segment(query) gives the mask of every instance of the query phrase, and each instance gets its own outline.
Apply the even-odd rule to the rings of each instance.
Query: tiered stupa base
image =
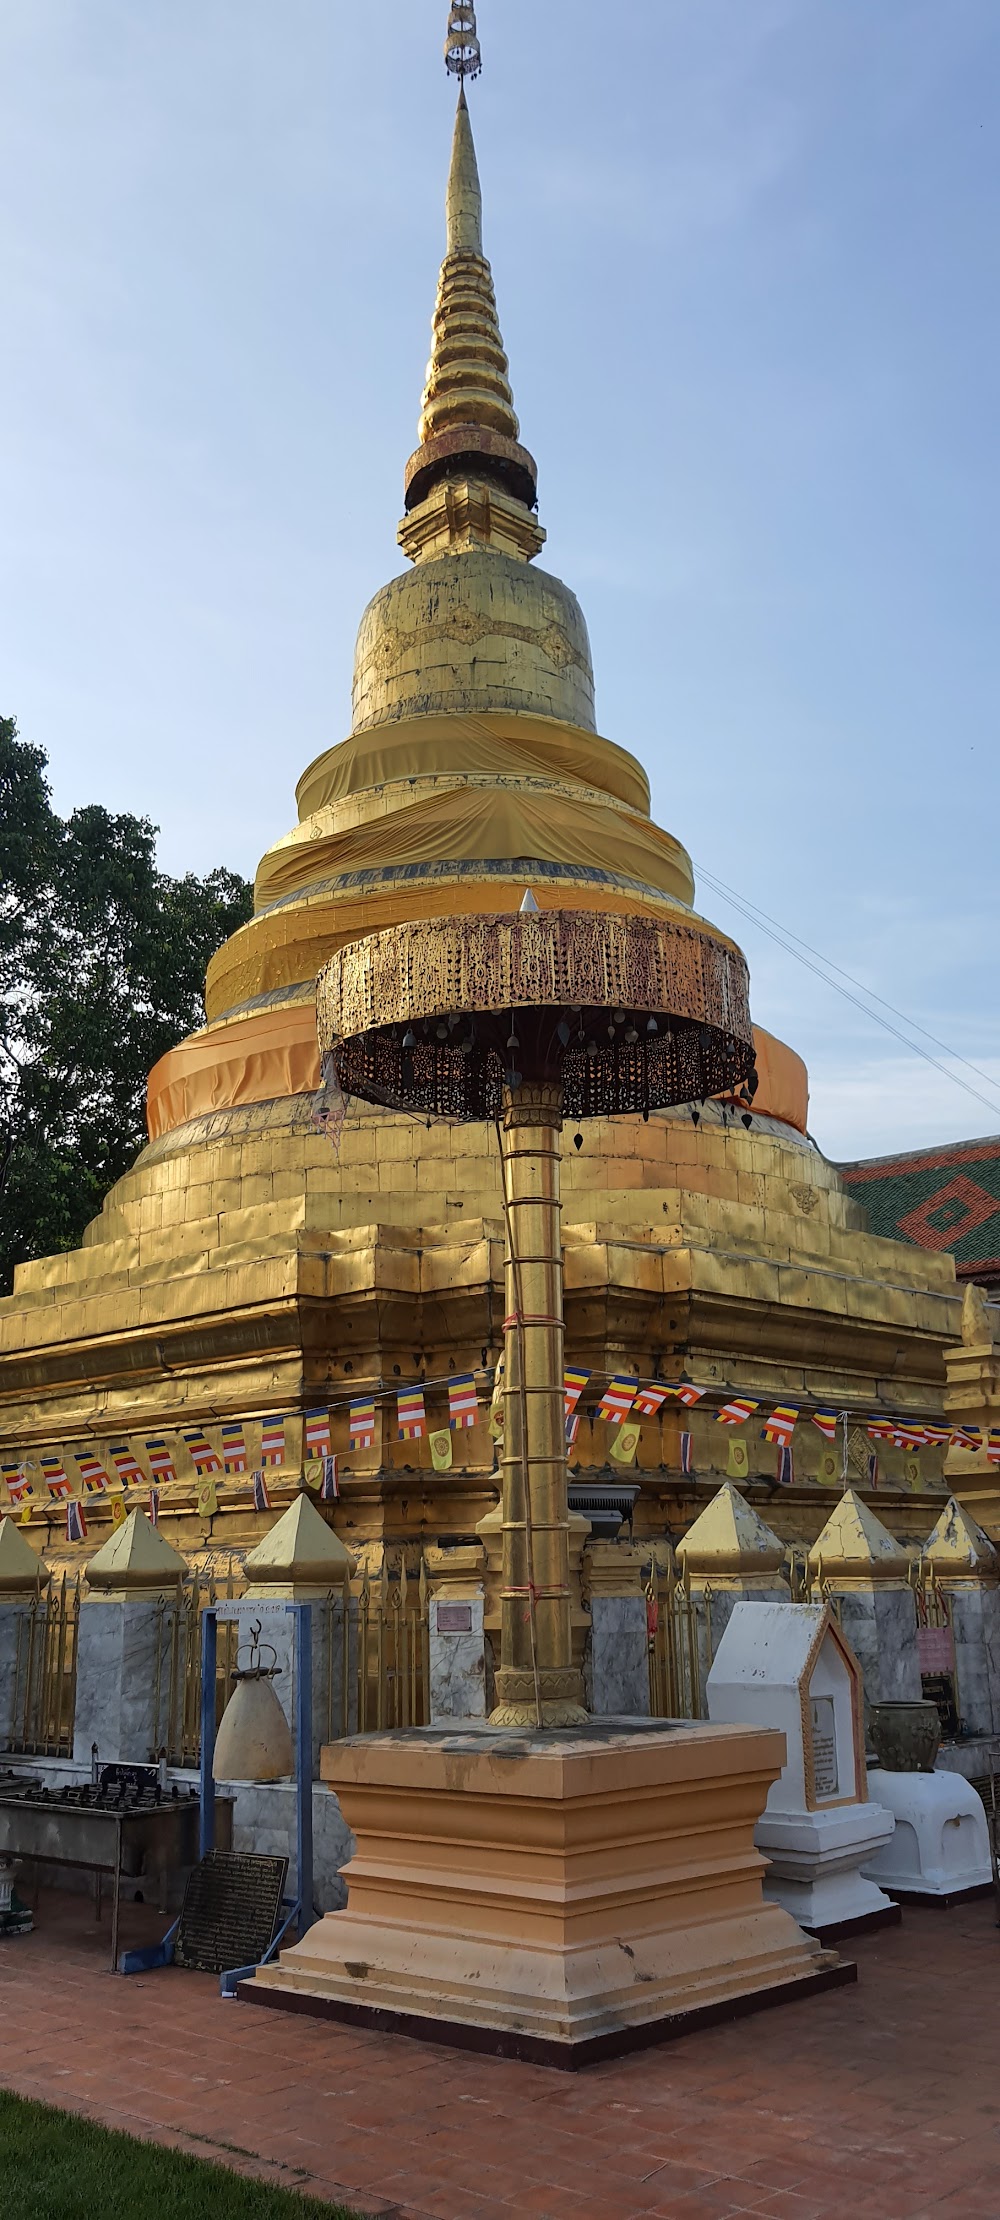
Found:
[[[753,1829],[783,1762],[783,1737],[765,1730],[625,1720],[552,1733],[428,1729],[347,1740],[323,1751],[323,1777],[335,1791],[359,1847],[347,1871],[349,1907],[321,1919],[303,1940],[239,1991],[244,2000],[571,2069],[676,2036],[707,2020],[727,2018],[855,1979],[855,1968],[824,1950],[761,1892],[765,1862],[754,1848]]]

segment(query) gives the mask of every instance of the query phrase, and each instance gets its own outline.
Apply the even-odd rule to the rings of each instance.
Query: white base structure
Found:
[[[861,1868],[891,1842],[894,1830],[893,1814],[880,1805],[868,1802],[809,1812],[766,1811],[755,1828],[755,1844],[771,1863],[764,1885],[765,1895],[777,1902],[806,1929],[825,1932],[844,1925],[865,1922],[895,1911],[891,1900],[872,1879],[864,1877]]]
[[[869,1773],[869,1790],[895,1817],[895,1830],[890,1840],[864,1865],[867,1877],[893,1892],[945,1900],[991,1883],[992,1875],[988,1823],[980,1797],[967,1781],[954,1772],[892,1772],[873,1767]]]
[[[754,1831],[755,1845],[771,1863],[764,1891],[804,1927],[828,1937],[839,1928],[886,1922],[899,1914],[889,1898],[862,1871],[893,1837],[893,1811],[871,1799],[864,1759],[862,1671],[829,1606],[769,1600],[736,1602],[706,1682],[710,1719],[780,1728],[786,1739],[786,1763]]]

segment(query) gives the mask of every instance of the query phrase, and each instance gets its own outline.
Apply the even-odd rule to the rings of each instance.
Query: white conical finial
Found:
[[[529,914],[538,912],[539,906],[533,893],[530,889],[526,889],[520,904],[519,914]]]

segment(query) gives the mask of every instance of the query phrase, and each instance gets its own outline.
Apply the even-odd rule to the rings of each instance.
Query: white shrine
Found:
[[[733,1610],[707,1680],[709,1715],[713,1722],[781,1728],[786,1738],[786,1762],[755,1831],[755,1842],[770,1864],[765,1891],[809,1930],[826,1937],[897,1919],[899,1909],[861,1870],[893,1836],[893,1814],[869,1799],[865,1759],[861,1668],[829,1605],[763,1601],[740,1601]]]

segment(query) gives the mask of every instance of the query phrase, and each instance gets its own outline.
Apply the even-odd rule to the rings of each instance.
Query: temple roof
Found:
[[[952,1252],[960,1278],[1000,1279],[1000,1135],[935,1148],[838,1165],[845,1188],[865,1208],[871,1232],[938,1252]]]

